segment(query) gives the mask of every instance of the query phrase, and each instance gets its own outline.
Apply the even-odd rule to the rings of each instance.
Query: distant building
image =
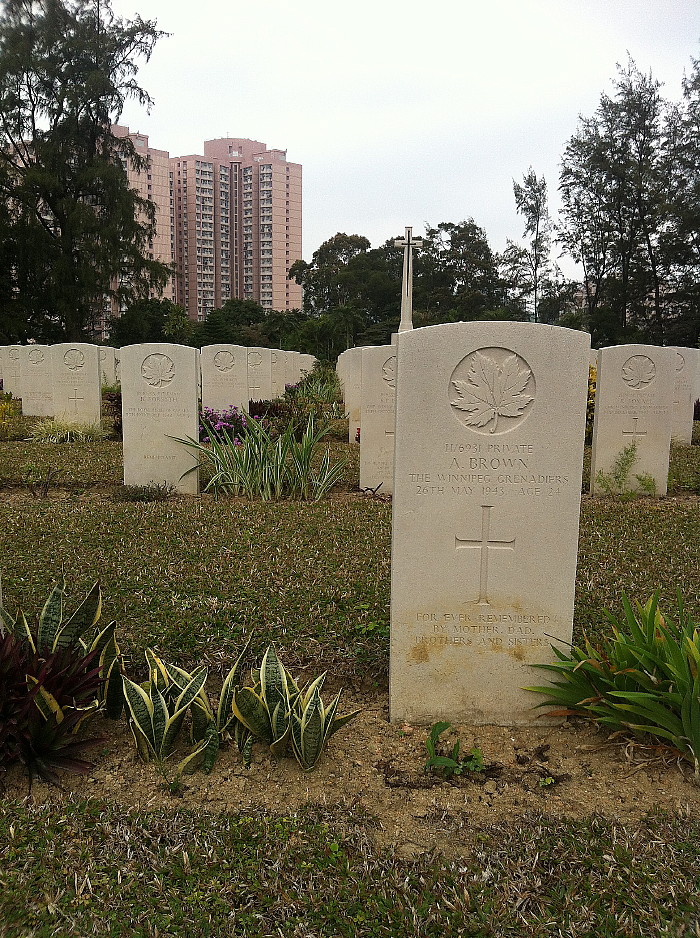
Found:
[[[148,173],[137,173],[126,164],[131,185],[156,204],[157,234],[149,248],[154,258],[175,265],[176,274],[162,295],[184,306],[193,320],[200,321],[230,298],[252,299],[266,309],[283,311],[302,307],[302,287],[286,278],[291,265],[302,256],[302,165],[287,161],[285,150],[268,150],[264,143],[240,138],[223,138],[204,142],[204,154],[175,157],[149,147],[147,136],[130,132],[128,127],[113,127],[116,136],[130,136],[137,150],[151,157]]]

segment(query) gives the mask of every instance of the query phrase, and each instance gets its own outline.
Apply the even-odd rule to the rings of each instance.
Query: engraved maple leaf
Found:
[[[147,357],[143,362],[141,371],[144,378],[148,384],[154,387],[161,387],[170,383],[174,376],[174,365],[172,360],[167,356],[159,353],[155,353]]]
[[[455,407],[468,413],[465,422],[467,426],[485,427],[493,420],[490,434],[496,431],[499,417],[519,417],[534,397],[524,392],[532,374],[529,368],[520,368],[516,354],[509,355],[500,366],[495,360],[480,352],[476,352],[473,357],[466,381],[456,380],[452,382],[457,398],[450,403]]]
[[[646,356],[638,355],[631,358],[624,364],[622,369],[624,381],[634,389],[638,389],[646,386],[652,382],[655,376],[655,367],[653,361]]]

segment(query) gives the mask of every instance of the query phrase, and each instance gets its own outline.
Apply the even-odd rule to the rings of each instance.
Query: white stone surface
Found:
[[[383,345],[374,347],[363,347],[361,358],[362,375],[361,388],[361,432],[359,485],[361,489],[378,489],[381,494],[390,494],[393,490],[396,377],[396,345]]]
[[[672,411],[671,437],[675,442],[690,445],[692,440],[694,400],[697,382],[698,358],[696,349],[671,346],[676,353],[675,364],[675,386]]]
[[[54,416],[59,420],[89,425],[99,424],[101,416],[101,392],[99,347],[88,343],[61,343],[51,347],[53,404]]]
[[[34,344],[20,347],[20,362],[21,384],[23,389],[22,402],[22,413],[26,415],[51,417],[54,413],[53,388],[52,355],[50,346]]]
[[[301,374],[300,365],[300,353],[296,351],[285,351],[285,385],[295,385],[299,382]]]
[[[553,660],[550,640],[571,641],[590,341],[586,333],[541,324],[470,322],[422,328],[401,334],[398,340],[396,441],[392,546],[390,688],[390,720],[429,724],[437,720],[508,725],[538,723],[540,696],[523,690],[523,686],[546,683],[546,675],[528,666]]]
[[[183,475],[196,463],[193,452],[174,438],[198,440],[197,349],[168,343],[153,343],[128,346],[121,349],[123,441],[124,451],[124,484],[131,485],[170,484],[182,493],[197,495],[199,490],[198,472]]]
[[[356,442],[358,431],[361,431],[362,378],[362,347],[346,350],[344,360],[344,393],[345,409],[348,416],[348,438],[350,443]]]
[[[286,366],[285,351],[278,349],[271,349],[271,394],[273,399],[284,397],[285,387],[285,364]]]
[[[21,374],[20,357],[22,345],[9,345],[0,347],[0,354],[2,358],[3,391],[12,393],[14,398],[21,398]]]
[[[636,475],[647,474],[654,477],[657,495],[665,495],[667,491],[673,393],[674,389],[676,354],[672,349],[638,344],[606,347],[598,352],[598,364],[591,464],[591,494],[602,494],[605,490],[596,478],[599,472],[609,473],[625,447],[635,443],[637,457],[629,476],[628,485],[631,490],[641,490]]]
[[[300,359],[299,357],[301,377],[312,372],[314,367],[318,360],[312,355],[304,353],[300,353]]]
[[[103,385],[113,386],[117,382],[116,371],[116,350],[108,346],[101,346],[99,350],[100,367],[101,381]]]
[[[247,357],[249,396],[249,401],[272,400],[271,366],[271,352],[270,348],[249,347]]]
[[[231,344],[217,344],[203,347],[200,353],[202,390],[202,406],[220,412],[234,406],[242,411],[248,409],[248,368],[247,364],[248,348]]]

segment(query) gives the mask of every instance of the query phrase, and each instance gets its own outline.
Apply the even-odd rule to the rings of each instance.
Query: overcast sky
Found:
[[[156,102],[150,114],[129,103],[121,121],[150,137],[150,144],[175,156],[201,152],[204,139],[244,136],[287,151],[288,160],[303,164],[304,255],[307,260],[321,243],[339,231],[366,235],[375,247],[410,224],[419,235],[425,226],[472,217],[485,230],[492,249],[502,251],[507,238],[520,239],[523,221],[515,213],[512,186],[531,167],[548,181],[551,212],[556,212],[559,159],[580,115],[591,116],[603,91],[611,92],[617,63],[625,64],[629,53],[640,67],[664,82],[667,97],[680,100],[682,75],[700,55],[700,0],[356,0],[340,3],[324,0],[266,0],[243,4],[233,0],[113,0],[113,9],[121,16],[154,19],[170,36],[159,41],[150,63],[141,68],[139,80]]]

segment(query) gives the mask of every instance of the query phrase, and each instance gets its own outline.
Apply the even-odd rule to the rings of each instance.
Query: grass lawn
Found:
[[[573,819],[526,808],[517,822],[494,815],[467,832],[457,831],[450,857],[408,851],[380,840],[371,808],[316,793],[303,811],[271,810],[221,813],[195,810],[159,795],[152,808],[125,809],[100,796],[79,800],[43,794],[32,799],[5,798],[0,807],[0,936],[279,936],[589,936],[700,936],[700,789],[693,789],[692,804],[675,804],[635,822],[602,815]],[[384,690],[388,663],[390,504],[357,494],[357,447],[353,447],[346,490],[315,504],[176,498],[143,504],[120,500],[121,452],[117,443],[58,446],[0,442],[0,566],[5,603],[36,613],[63,563],[70,596],[78,598],[100,577],[104,594],[103,623],[116,619],[126,659],[140,663],[147,645],[182,665],[229,663],[249,633],[259,653],[273,640],[291,670],[328,670],[338,680]],[[642,601],[657,587],[669,611],[679,588],[690,611],[700,619],[700,446],[674,448],[668,499],[583,499],[575,612],[575,637],[601,635],[606,628],[603,606],[619,612],[621,590]],[[45,499],[26,481],[44,478],[53,469],[56,480]]]

